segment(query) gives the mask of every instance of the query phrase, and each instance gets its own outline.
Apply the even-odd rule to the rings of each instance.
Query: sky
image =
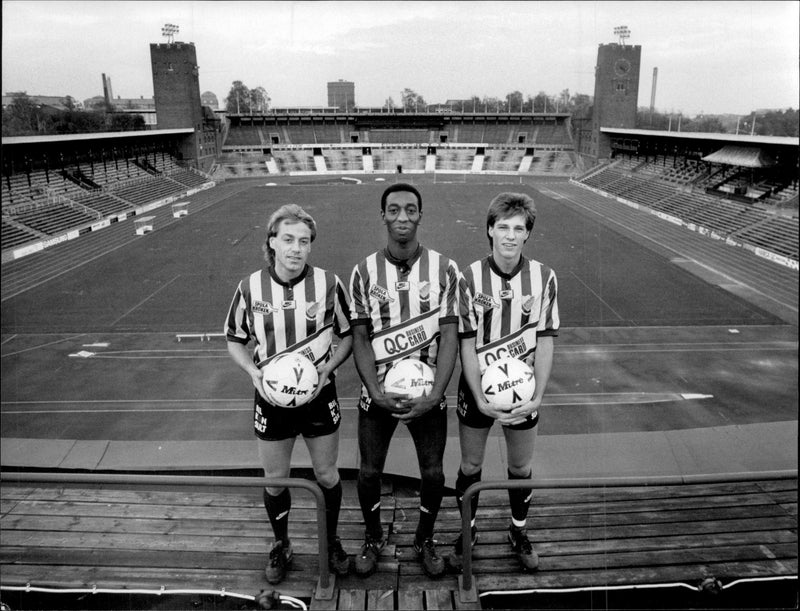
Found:
[[[431,1],[284,2],[206,1],[29,1],[2,2],[2,92],[26,91],[30,95],[70,95],[81,101],[102,93],[102,73],[110,76],[115,98],[153,97],[149,44],[167,41],[160,32],[166,22],[180,26],[175,40],[196,44],[201,92],[213,91],[222,105],[235,79],[252,88],[264,86],[274,107],[327,105],[327,82],[341,79],[354,82],[358,106],[382,106],[389,97],[399,103],[403,89],[410,88],[431,104],[478,95],[503,98],[514,90],[533,97],[542,90],[553,97],[564,91],[593,95],[598,44],[620,42],[613,29],[624,24],[632,31],[626,44],[642,46],[638,105],[649,107],[655,66],[658,70],[655,108],[664,113],[746,114],[755,109],[799,107],[800,1],[583,2]]]

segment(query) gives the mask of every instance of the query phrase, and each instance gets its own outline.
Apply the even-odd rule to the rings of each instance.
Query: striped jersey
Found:
[[[292,352],[304,355],[318,366],[328,361],[333,353],[333,333],[341,337],[350,333],[348,296],[340,279],[331,272],[307,265],[302,274],[288,283],[279,279],[272,267],[254,272],[239,283],[228,312],[224,330],[227,340],[246,344],[255,339],[254,361],[260,368],[280,353]]]
[[[481,373],[496,359],[509,356],[524,360],[534,353],[537,343],[537,337],[544,335],[556,336],[560,324],[557,300],[557,280],[554,271],[540,262],[522,257],[517,267],[509,274],[502,273],[490,256],[475,262],[461,272],[459,283],[460,319],[459,324],[459,337],[476,337],[476,347]]]
[[[378,381],[382,384],[386,372],[393,361],[408,358],[418,359],[435,368],[441,323],[458,323],[458,268],[455,262],[435,251],[420,246],[416,256],[407,262],[393,261],[385,250],[373,253],[353,268],[350,282],[351,304],[351,324],[370,324],[370,337],[376,361]]]

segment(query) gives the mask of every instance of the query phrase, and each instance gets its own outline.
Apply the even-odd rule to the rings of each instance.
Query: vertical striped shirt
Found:
[[[510,356],[524,360],[534,353],[538,337],[545,335],[556,336],[560,324],[557,300],[557,279],[553,270],[539,262],[522,257],[517,267],[509,274],[502,273],[490,256],[473,263],[461,273],[459,283],[460,318],[459,325],[459,338],[476,337],[476,346],[481,374],[495,359]]]
[[[353,268],[350,282],[351,304],[351,324],[370,324],[369,336],[375,355],[378,379],[381,384],[392,361],[408,358],[418,359],[435,368],[440,334],[440,323],[458,323],[458,268],[455,262],[435,251],[420,246],[416,257],[404,264],[390,259],[385,250],[373,253]]]
[[[349,300],[343,284],[335,274],[316,267],[307,266],[301,275],[287,283],[279,279],[272,268],[254,272],[239,283],[228,312],[224,330],[227,340],[244,344],[255,339],[254,362],[260,367],[279,354],[293,352],[303,354],[318,366],[328,361],[333,353],[333,333],[341,337],[350,333],[349,316]]]

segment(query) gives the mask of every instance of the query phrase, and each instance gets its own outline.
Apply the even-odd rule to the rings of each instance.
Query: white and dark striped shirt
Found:
[[[540,262],[522,257],[517,267],[509,274],[502,273],[490,256],[473,263],[462,271],[459,282],[460,319],[459,324],[459,338],[476,337],[476,346],[481,373],[497,358],[509,356],[524,360],[534,353],[538,337],[546,335],[556,336],[560,324],[557,300],[557,280],[554,271]]]
[[[382,384],[386,372],[393,361],[405,358],[417,358],[435,369],[441,324],[458,323],[458,268],[455,262],[435,251],[420,246],[416,256],[407,262],[394,261],[385,250],[373,253],[353,268],[350,282],[351,304],[351,325],[367,324],[376,361],[378,380]]]
[[[255,339],[254,362],[261,367],[280,353],[293,352],[302,354],[318,365],[327,362],[333,354],[333,333],[341,337],[350,333],[348,296],[340,279],[334,273],[315,267],[307,266],[300,276],[288,283],[281,281],[271,268],[254,272],[239,283],[228,313],[224,330],[227,340],[246,344]]]

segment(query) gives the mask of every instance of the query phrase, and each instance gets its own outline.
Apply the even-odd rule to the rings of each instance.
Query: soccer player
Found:
[[[460,321],[459,332],[462,373],[459,381],[457,410],[461,457],[456,483],[458,509],[463,513],[463,495],[467,488],[480,480],[488,434],[495,420],[500,423],[506,441],[509,480],[531,479],[534,445],[539,417],[538,411],[550,376],[553,356],[553,341],[559,327],[556,274],[548,267],[521,254],[535,223],[536,209],[532,198],[525,194],[501,193],[489,205],[487,217],[487,232],[492,255],[473,263],[461,272],[459,284]],[[490,363],[500,357],[515,357],[532,364],[537,388],[531,401],[517,407],[490,404],[481,391],[481,376]],[[507,539],[525,571],[538,569],[538,558],[527,536],[526,523],[532,489],[509,489],[511,518]],[[462,566],[462,540],[460,536],[446,561],[457,572]],[[478,500],[475,494],[470,509],[473,545],[477,541],[475,522]]]
[[[326,502],[326,518],[330,569],[340,576],[349,573],[350,559],[343,550],[337,531],[342,495],[342,488],[337,465],[340,416],[340,409],[334,378],[335,369],[349,357],[353,345],[349,322],[349,300],[343,284],[335,274],[306,264],[316,234],[316,224],[312,217],[296,204],[281,206],[269,219],[266,240],[263,248],[268,266],[249,275],[240,282],[233,298],[225,324],[228,351],[236,364],[248,374],[255,388],[254,421],[260,456],[266,479],[289,477],[292,452],[296,437],[302,434],[309,451],[315,476]],[[319,384],[311,400],[297,408],[285,408],[269,403],[263,389],[261,369],[279,354],[300,353],[315,363],[319,376]],[[273,584],[282,581],[292,560],[292,547],[288,535],[288,518],[291,507],[290,489],[266,486],[263,493],[264,504],[275,536],[265,573],[268,581]],[[340,339],[335,351],[333,345],[334,332]],[[250,351],[246,345],[253,340],[254,351]]]
[[[386,188],[381,199],[381,217],[387,229],[387,245],[355,266],[351,278],[351,319],[354,360],[362,382],[359,404],[358,437],[361,462],[357,482],[357,491],[365,523],[365,542],[355,560],[355,573],[365,576],[374,572],[385,541],[380,516],[381,476],[392,437],[399,423],[407,426],[415,445],[421,480],[419,521],[416,529],[414,547],[426,574],[436,577],[444,573],[445,565],[434,544],[433,532],[444,491],[443,457],[446,439],[447,420],[445,391],[455,365],[458,343],[457,330],[458,318],[457,297],[458,269],[454,261],[419,244],[416,234],[422,218],[422,198],[417,189],[409,184],[399,183]],[[414,399],[385,392],[382,385],[387,371],[393,363],[405,358],[420,359],[435,370],[434,386],[427,396]]]

